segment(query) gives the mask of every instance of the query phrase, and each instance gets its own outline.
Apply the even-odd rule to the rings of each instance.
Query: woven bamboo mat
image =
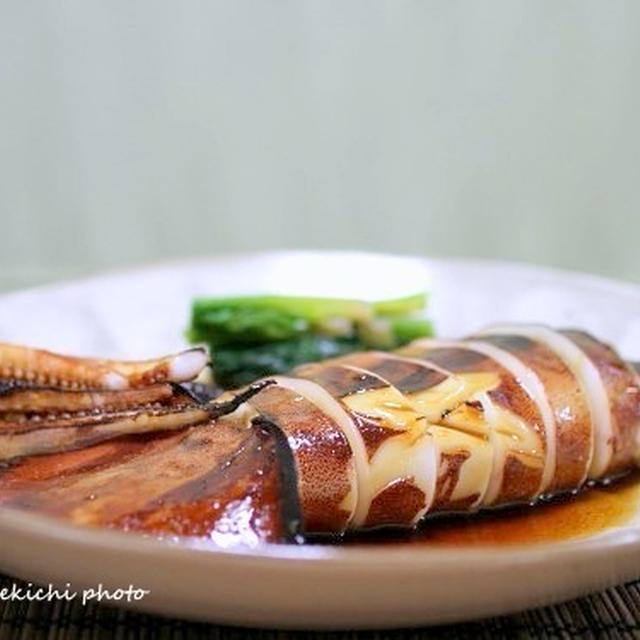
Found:
[[[78,602],[31,603],[27,602],[0,602],[0,640],[42,638],[51,640],[90,639],[146,639],[187,640],[203,638],[222,640],[237,640],[244,638],[264,640],[389,640],[435,638],[461,639],[466,638],[559,638],[640,638],[640,581],[635,581],[592,596],[562,604],[524,612],[514,615],[463,624],[420,629],[395,630],[375,632],[292,632],[230,628],[146,615],[98,605],[83,606]],[[17,581],[7,577],[0,577],[0,589]]]

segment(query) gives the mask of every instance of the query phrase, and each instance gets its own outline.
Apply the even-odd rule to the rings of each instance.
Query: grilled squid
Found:
[[[637,373],[613,349],[584,332],[533,325],[494,326],[462,340],[420,339],[394,352],[363,352],[300,367],[287,376],[278,376],[210,401],[189,392],[182,383],[196,378],[207,363],[206,354],[196,349],[155,361],[136,363],[68,358],[27,348],[0,346],[0,504],[68,518],[74,522],[165,535],[201,536],[223,545],[295,540],[310,534],[336,534],[381,526],[414,527],[434,514],[466,512],[524,503],[579,489],[586,483],[615,477],[632,469],[640,459],[640,387]]]

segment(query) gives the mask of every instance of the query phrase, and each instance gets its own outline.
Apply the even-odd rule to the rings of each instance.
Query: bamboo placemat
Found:
[[[153,616],[92,604],[83,607],[80,602],[0,602],[0,640],[42,638],[51,640],[90,639],[146,639],[187,640],[205,638],[221,640],[237,640],[244,638],[259,640],[385,640],[440,638],[462,639],[467,638],[559,638],[640,638],[640,580],[587,597],[562,604],[523,612],[518,614],[462,624],[418,629],[360,632],[294,632],[232,628]],[[18,581],[8,577],[0,577],[0,590]]]

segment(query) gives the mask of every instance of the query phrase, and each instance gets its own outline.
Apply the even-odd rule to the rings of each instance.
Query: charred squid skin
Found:
[[[442,384],[449,385],[455,376],[419,360],[387,352],[369,352],[343,357],[343,362],[361,367],[378,375],[397,388],[419,412],[423,412],[427,420],[431,423],[428,427],[439,455],[440,462],[437,473],[434,499],[428,510],[427,517],[435,513],[468,512],[478,509],[488,485],[493,454],[491,443],[481,435],[465,432],[442,423],[442,414],[448,411],[437,400]],[[426,398],[430,394],[436,394],[436,402],[430,402]],[[425,401],[429,408],[428,416],[425,410]]]
[[[555,416],[556,426],[556,461],[553,479],[545,493],[552,494],[573,491],[584,484],[588,473],[593,447],[593,437],[590,412],[576,376],[560,357],[545,343],[526,336],[504,333],[484,333],[478,338],[510,352],[535,372],[543,385],[549,402]]]
[[[247,406],[260,415],[276,423],[285,434],[296,461],[299,497],[304,516],[304,530],[334,532],[344,530],[347,526],[351,510],[347,508],[352,490],[353,456],[350,446],[340,427],[331,416],[303,395],[282,384],[291,383],[291,379],[279,378],[279,383],[266,389],[252,398]]]
[[[361,460],[356,465],[358,488],[358,499],[349,528],[372,528],[389,524],[409,527],[415,525],[428,510],[434,500],[437,453],[425,419],[406,400],[400,392],[381,377],[367,370],[345,364],[339,361],[299,367],[294,373],[318,385],[327,391],[341,407],[362,446]],[[352,446],[356,456],[360,453]]]
[[[582,348],[560,330],[555,330],[543,325],[534,324],[530,325],[517,323],[493,325],[481,331],[479,335],[502,333],[524,336],[536,342],[540,342],[550,349],[560,358],[573,374],[588,408],[591,429],[590,448],[587,477],[591,480],[601,479],[606,473],[613,455],[614,429],[611,412],[610,401],[601,373]]]
[[[360,484],[366,473],[365,463],[366,459],[365,447],[359,432],[346,411],[334,397],[321,386],[313,381],[293,376],[277,376],[277,385],[250,402],[261,414],[276,420],[287,434],[298,465],[301,501],[305,517],[305,527],[316,532],[342,532],[350,526],[355,514],[360,494]],[[289,409],[283,411],[281,407],[271,401],[276,392],[283,391],[288,397]],[[298,420],[290,415],[298,407],[310,417],[308,422]],[[323,418],[312,418],[314,414]]]
[[[616,475],[628,468],[635,458],[635,443],[640,424],[640,417],[638,413],[638,405],[640,397],[640,390],[635,372],[630,365],[622,360],[617,352],[609,345],[595,338],[586,332],[574,329],[564,329],[559,332],[570,340],[582,350],[597,369],[608,397],[612,431],[611,454],[605,474],[611,476]]]
[[[474,349],[463,341],[451,341],[431,339],[419,339],[402,349],[400,353],[421,359],[444,369],[459,377],[482,373],[489,374],[492,382],[447,414],[444,421],[448,424],[461,408],[465,413],[455,421],[476,423],[493,445],[493,457],[490,481],[479,506],[485,508],[506,503],[530,502],[538,496],[543,476],[543,469],[546,456],[543,423],[538,407],[522,387],[513,372],[491,357]],[[474,416],[465,415],[470,410]]]
[[[289,444],[287,436],[276,422],[263,416],[258,416],[252,419],[252,426],[263,430],[274,439],[276,455],[278,461],[280,485],[280,511],[284,529],[282,542],[300,544],[305,541],[303,533],[303,516],[298,487],[298,473],[294,454]]]

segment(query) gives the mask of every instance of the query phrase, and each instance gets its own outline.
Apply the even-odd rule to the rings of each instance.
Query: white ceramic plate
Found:
[[[240,625],[317,628],[364,628],[408,626],[465,620],[560,601],[640,575],[640,503],[637,516],[620,525],[580,539],[553,543],[481,548],[437,548],[405,546],[270,546],[248,551],[211,550],[201,543],[160,541],[130,534],[74,527],[58,521],[21,512],[0,511],[0,570],[33,581],[71,585],[75,591],[101,584],[112,590],[134,585],[151,591],[136,607],[159,613]],[[160,266],[6,295],[0,299],[0,340],[38,345],[75,354],[143,358],[183,347],[182,333],[187,322],[189,302],[195,295],[265,292],[378,298],[411,293],[425,288],[432,292],[431,312],[439,335],[457,336],[491,322],[503,320],[537,321],[582,327],[616,344],[626,358],[640,360],[640,288],[595,277],[505,263],[396,257],[347,252],[280,252],[229,256]]]

